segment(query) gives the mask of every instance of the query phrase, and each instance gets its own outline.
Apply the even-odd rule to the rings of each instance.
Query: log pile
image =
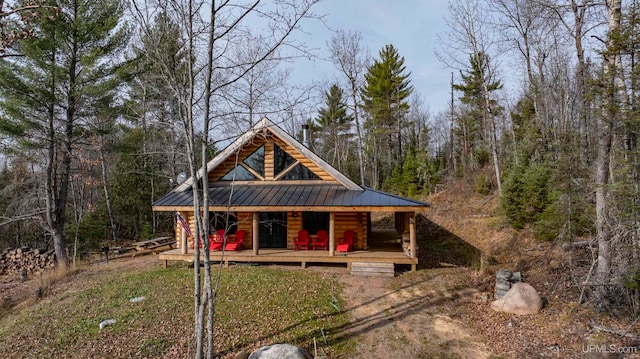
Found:
[[[0,274],[19,273],[24,270],[28,274],[43,272],[46,269],[55,267],[55,256],[53,250],[47,251],[43,251],[39,249],[33,249],[29,247],[23,247],[15,249],[6,249],[0,253]]]

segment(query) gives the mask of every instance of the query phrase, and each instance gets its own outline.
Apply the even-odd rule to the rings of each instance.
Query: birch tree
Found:
[[[299,28],[303,19],[315,16],[310,11],[316,0],[295,1],[287,0],[268,3],[261,1],[227,1],[206,3],[198,0],[170,0],[162,10],[173,18],[179,29],[181,46],[178,50],[182,55],[180,66],[186,70],[179,72],[172,56],[167,56],[149,46],[145,55],[157,62],[166,84],[174,94],[179,106],[178,114],[186,141],[195,219],[194,282],[195,341],[194,346],[194,358],[214,357],[214,344],[213,331],[217,283],[211,275],[211,263],[208,250],[202,251],[204,276],[201,280],[199,239],[203,248],[209,248],[209,211],[207,164],[212,141],[212,130],[217,121],[229,109],[217,107],[214,99],[222,97],[231,85],[241,80],[259,65],[268,59],[280,48],[294,48],[290,35]],[[230,52],[243,44],[237,40],[248,36],[263,40],[263,45],[260,50],[252,59],[237,62]],[[153,21],[155,7],[139,2],[133,2],[133,10],[144,32],[148,30]]]
[[[611,209],[609,191],[608,187],[610,182],[610,162],[614,127],[619,119],[622,101],[620,94],[624,89],[618,80],[620,56],[617,40],[620,29],[622,8],[621,0],[607,0],[606,4],[608,19],[608,34],[606,42],[606,48],[603,54],[603,94],[602,113],[599,120],[595,178],[596,192],[595,198],[596,202],[596,236],[598,244],[598,255],[596,273],[597,282],[596,293],[597,305],[602,308],[606,308],[609,303],[610,286],[611,282],[611,241],[612,237],[611,224]]]
[[[369,65],[369,55],[365,49],[361,46],[362,37],[359,32],[346,32],[339,29],[332,38],[329,44],[329,48],[332,56],[332,60],[344,76],[348,85],[348,91],[351,99],[350,108],[353,114],[354,122],[356,131],[357,149],[361,185],[365,185],[365,167],[363,138],[359,103],[360,99],[359,92],[364,80],[364,75]]]

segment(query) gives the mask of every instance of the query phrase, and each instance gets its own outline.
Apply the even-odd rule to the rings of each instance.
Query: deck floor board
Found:
[[[254,255],[252,250],[230,251],[225,251],[224,254],[220,251],[209,251],[211,260],[217,262],[269,263],[343,263],[348,265],[353,262],[370,262],[403,264],[418,264],[417,258],[410,258],[401,251],[375,250],[363,250],[344,253],[337,253],[333,256],[329,255],[328,251],[308,250],[310,251],[283,249],[261,249],[258,255]],[[192,261],[194,255],[192,249],[186,254],[182,254],[180,249],[173,249],[159,254],[159,259],[165,261]]]

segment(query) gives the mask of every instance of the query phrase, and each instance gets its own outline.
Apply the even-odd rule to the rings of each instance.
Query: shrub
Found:
[[[480,194],[483,195],[487,195],[491,193],[494,187],[492,182],[489,177],[482,173],[477,176],[475,186],[475,191]]]
[[[520,165],[515,166],[506,171],[505,179],[503,187],[503,195],[501,199],[501,205],[510,224],[517,229],[523,228],[526,224],[530,224],[539,220],[541,215],[551,202],[549,195],[549,184],[551,177],[551,172],[550,167],[545,163],[532,165],[527,167]]]
[[[480,147],[482,148],[473,148],[472,150],[472,154],[474,159],[477,164],[481,168],[488,164],[490,159],[489,151],[484,147]]]
[[[540,215],[538,220],[533,225],[534,235],[537,239],[549,241],[554,240],[559,237],[564,238],[572,238],[593,232],[593,206],[590,205],[585,198],[578,195],[571,195],[564,191],[555,190],[549,194],[550,203]]]

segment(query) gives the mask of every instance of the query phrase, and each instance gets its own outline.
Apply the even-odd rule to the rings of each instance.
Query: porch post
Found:
[[[330,212],[329,227],[329,255],[332,256],[334,255],[335,247],[335,212]]]
[[[259,253],[259,213],[255,212],[253,213],[252,224],[252,239],[253,245],[252,243],[253,255],[257,256]]]
[[[417,252],[416,254],[417,248],[416,231],[416,227],[415,223],[416,219],[415,212],[413,212],[409,214],[409,216],[410,242],[411,259],[412,258],[417,258]]]
[[[181,234],[180,239],[180,244],[181,254],[187,254],[187,237],[186,230],[180,226],[181,229],[180,234]],[[184,218],[189,218],[183,213],[179,214]]]

